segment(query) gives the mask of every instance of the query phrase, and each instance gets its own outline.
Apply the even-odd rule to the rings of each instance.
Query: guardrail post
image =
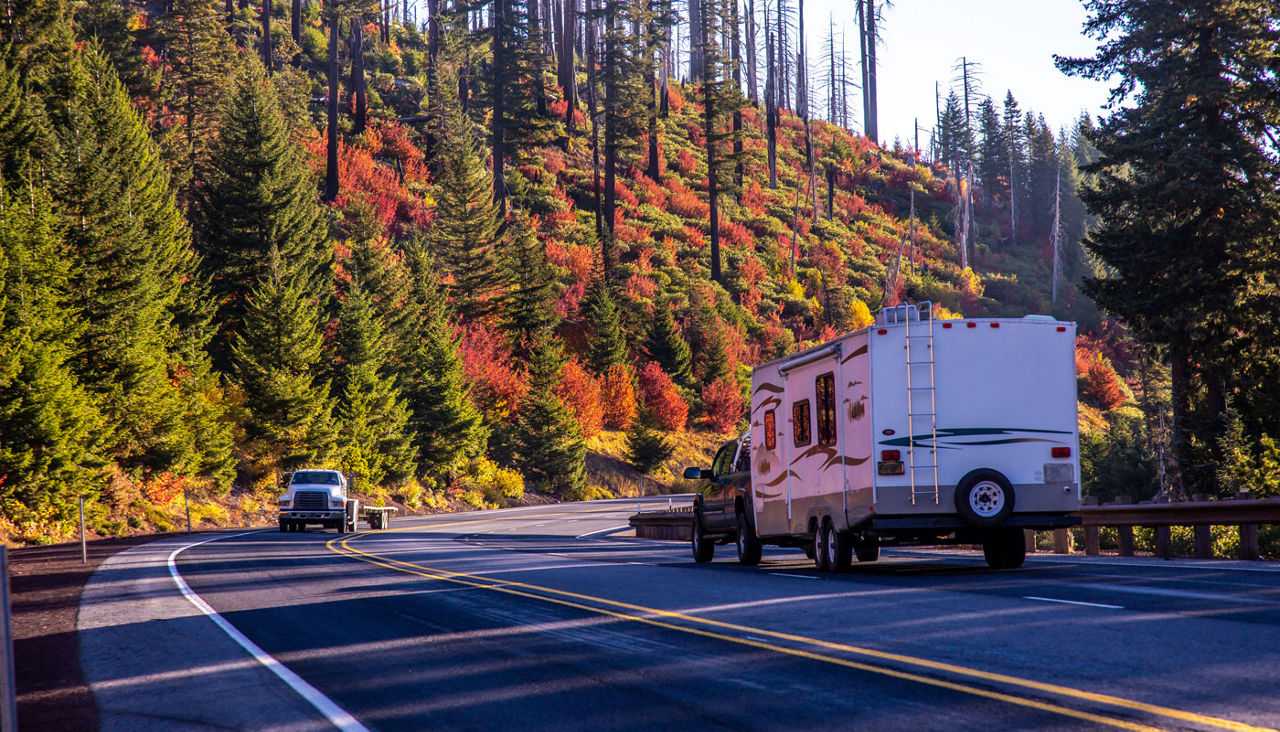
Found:
[[[1156,555],[1161,558],[1166,559],[1171,559],[1173,555],[1173,550],[1171,538],[1171,527],[1165,526],[1157,526],[1155,530]]]
[[[1024,540],[1026,547],[1026,553],[1035,553],[1037,549],[1036,542],[1036,532],[1031,529],[1024,529]]]
[[[1257,526],[1241,524],[1239,528],[1239,555],[1242,560],[1259,560],[1259,547]],[[1236,498],[1240,500],[1250,500],[1253,496],[1251,491],[1241,491],[1236,494]]]
[[[7,547],[0,545],[0,615],[0,656],[0,696],[0,732],[13,732],[18,729],[16,702],[16,679],[13,660],[13,644],[11,624],[11,612]]]
[[[1118,552],[1119,556],[1124,557],[1132,557],[1134,554],[1134,535],[1132,526],[1117,526]],[[1132,503],[1131,497],[1126,495],[1121,495],[1116,497],[1114,503],[1120,505],[1127,505]]]
[[[1212,558],[1212,538],[1211,527],[1208,525],[1196,525],[1193,527],[1194,549],[1194,556],[1198,559],[1208,559]],[[1211,501],[1209,494],[1192,494],[1192,501],[1199,503]]]
[[[1083,528],[1085,551],[1086,555],[1092,556],[1096,556],[1100,554],[1100,545],[1099,528],[1096,526],[1086,526]],[[1085,496],[1082,503],[1087,506],[1095,506],[1099,504],[1096,496]]]
[[[1072,549],[1072,541],[1067,529],[1053,529],[1053,536],[1054,554],[1070,554]]]

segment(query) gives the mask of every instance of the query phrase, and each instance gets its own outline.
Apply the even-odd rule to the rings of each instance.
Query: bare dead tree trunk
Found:
[[[300,46],[301,42],[301,27],[302,5],[301,0],[292,0],[290,13],[291,15],[291,37],[294,42]]]
[[[339,69],[338,62],[339,28],[340,20],[335,13],[330,19],[328,86],[327,113],[326,169],[326,179],[323,196],[324,201],[333,202],[338,194],[338,142],[337,138],[338,98],[338,83]]]
[[[768,5],[765,9],[766,49],[766,79],[765,92],[767,153],[770,189],[777,189],[777,159],[776,150],[778,114],[777,109],[777,78],[775,58],[774,37],[768,22]]]
[[[588,71],[588,94],[589,114],[591,118],[591,141],[593,164],[594,211],[597,237],[601,240],[603,273],[607,281],[609,273],[609,245],[605,240],[602,217],[602,211],[598,119],[598,88],[596,76],[597,52],[596,23],[594,19],[594,0],[586,0],[585,47]]]
[[[367,88],[365,80],[363,56],[363,16],[357,13],[351,20],[350,40],[351,70],[349,89],[354,95],[353,124],[352,130],[353,134],[361,134],[367,127]]]
[[[504,220],[506,215],[505,174],[506,141],[505,136],[506,117],[505,90],[503,83],[495,83],[494,87],[491,126],[492,146],[493,200],[499,204],[500,215]],[[497,0],[491,5],[494,15],[491,32],[491,50],[494,69],[505,69],[507,62],[507,46],[503,31],[509,26],[508,9],[508,0]]]
[[[613,61],[621,50],[617,46],[617,3],[605,0],[605,39],[604,94],[605,98],[604,181],[604,223],[606,234],[606,268],[612,269],[614,253],[613,243],[616,209],[616,177],[618,142],[618,104],[619,100],[618,77],[618,65]]]
[[[741,200],[744,178],[744,145],[742,132],[743,122],[743,117],[740,100],[742,96],[741,91],[741,76],[738,0],[729,0],[732,4],[730,15],[732,48],[730,57],[733,70],[732,78],[735,91],[735,104],[732,118],[733,150],[735,161],[734,183],[737,200]]]
[[[756,26],[755,0],[746,0],[746,48],[747,82],[749,89],[749,97],[752,104],[758,106],[759,102],[757,87],[756,48],[757,41]]]
[[[869,115],[866,122],[866,135],[875,142],[879,143],[878,124],[878,109],[876,55],[877,35],[877,17],[876,0],[864,0],[867,4],[867,57],[868,111]]]
[[[577,98],[575,58],[574,52],[577,33],[577,0],[564,0],[563,11],[563,24],[558,71],[558,81],[563,91],[566,103],[566,130],[571,138],[575,128],[574,114],[578,106]]]
[[[688,0],[689,18],[690,61],[689,72],[689,83],[696,83],[703,78],[703,46],[705,42],[705,24],[703,20],[702,0]]]
[[[262,28],[262,42],[261,46],[263,62],[269,76],[273,71],[273,54],[271,28],[271,18],[273,9],[272,4],[272,0],[263,0],[263,7],[261,20]]]
[[[534,67],[530,70],[533,78],[533,82],[535,98],[535,111],[539,118],[547,117],[547,109],[545,96],[543,88],[543,62],[545,51],[543,44],[542,24],[539,14],[540,0],[532,0],[528,5],[528,18],[530,38],[536,41],[534,57]]]

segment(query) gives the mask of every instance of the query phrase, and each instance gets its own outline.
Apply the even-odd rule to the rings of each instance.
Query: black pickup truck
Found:
[[[696,562],[711,562],[717,544],[736,543],[739,561],[744,564],[758,564],[762,554],[762,545],[756,533],[751,505],[750,441],[748,434],[723,445],[716,454],[710,470],[696,467],[686,468],[684,478],[701,481],[694,505],[694,521],[692,537],[692,549]]]

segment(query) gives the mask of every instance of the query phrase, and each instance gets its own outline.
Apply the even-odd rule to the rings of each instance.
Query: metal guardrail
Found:
[[[1207,559],[1212,557],[1211,526],[1236,526],[1240,534],[1239,559],[1255,560],[1259,558],[1257,525],[1280,524],[1280,498],[1252,499],[1248,493],[1240,493],[1235,499],[1207,500],[1198,496],[1197,500],[1181,502],[1159,500],[1134,504],[1123,498],[1113,504],[1083,506],[1078,513],[1084,533],[1084,550],[1087,555],[1100,555],[1099,529],[1113,526],[1117,531],[1119,556],[1134,556],[1134,527],[1155,528],[1157,557],[1173,557],[1171,526],[1194,526],[1194,557]],[[639,538],[686,540],[691,539],[693,506],[635,513],[629,520]],[[1055,553],[1070,553],[1072,547],[1068,529],[1053,530]],[[1028,551],[1035,551],[1035,532],[1027,530]]]

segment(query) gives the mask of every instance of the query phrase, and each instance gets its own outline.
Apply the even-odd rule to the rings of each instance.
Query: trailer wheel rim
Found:
[[[1006,501],[1006,494],[1003,488],[997,482],[990,480],[983,480],[976,483],[970,490],[968,494],[969,506],[975,515],[984,518],[990,518],[999,514],[1004,508]]]

